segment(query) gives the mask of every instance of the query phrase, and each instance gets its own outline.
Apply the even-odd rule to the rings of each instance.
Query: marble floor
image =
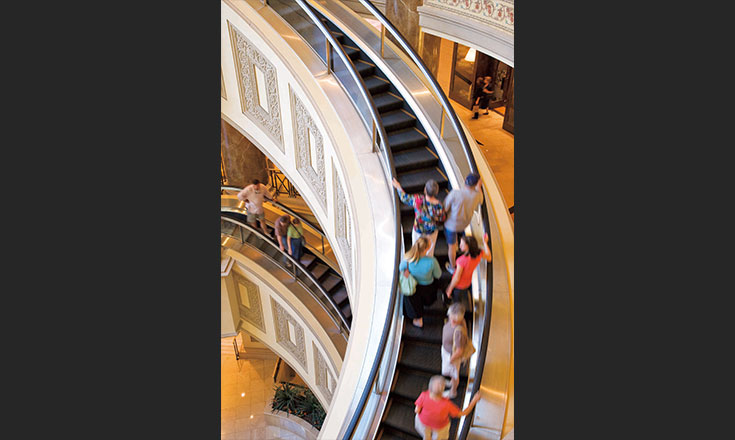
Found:
[[[495,176],[508,208],[514,205],[514,135],[502,129],[503,116],[491,110],[488,115],[480,114],[477,120],[472,120],[473,112],[450,98],[450,102],[458,116],[470,131],[475,139],[481,143],[480,148],[488,162]],[[441,39],[437,75],[437,82],[448,97],[451,74],[453,43],[446,39]]]
[[[244,359],[236,360],[232,341],[233,337],[221,338],[221,440],[256,440],[275,438],[266,428],[263,412],[266,405],[273,396],[273,374],[277,359],[275,355],[270,359]]]
[[[482,145],[478,145],[488,162],[499,185],[508,208],[514,205],[514,135],[502,129],[503,117],[491,110],[487,116],[480,112],[479,118],[475,120],[471,119],[473,115],[471,111],[455,101],[450,100],[458,116],[467,127],[475,138]]]

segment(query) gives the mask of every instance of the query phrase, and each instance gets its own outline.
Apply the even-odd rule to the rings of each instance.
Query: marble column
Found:
[[[442,38],[440,37],[429,34],[424,34],[423,53],[419,54],[421,56],[422,60],[431,72],[434,77],[438,78],[440,51]]]
[[[268,185],[268,176],[266,156],[252,143],[243,135],[222,119],[221,136],[221,152],[228,184],[232,186],[236,186],[243,187],[249,184],[252,180],[257,178],[264,184]]]
[[[423,0],[386,0],[385,14],[388,19],[400,32],[414,50],[417,50],[419,38],[419,18],[417,10],[418,6],[423,5]]]
[[[391,22],[401,33],[411,46],[418,54],[431,72],[435,77],[437,76],[439,59],[439,50],[441,42],[441,38],[425,33],[422,53],[418,53],[419,39],[419,16],[417,11],[417,7],[423,5],[423,0],[386,0],[385,15]]]

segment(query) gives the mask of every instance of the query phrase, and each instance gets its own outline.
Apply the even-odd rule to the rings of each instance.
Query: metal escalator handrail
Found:
[[[357,84],[361,95],[368,105],[373,121],[373,147],[375,143],[376,130],[380,135],[381,151],[387,163],[391,179],[396,177],[395,166],[387,144],[387,137],[378,112],[361,76],[356,71],[351,61],[344,50],[324,24],[314,13],[304,0],[295,0],[304,10],[334,49]],[[385,351],[391,326],[391,318],[396,304],[398,284],[398,270],[394,272],[391,288],[391,293],[378,350],[378,355],[375,359],[369,375],[367,384],[363,391],[349,425],[345,432],[345,438],[350,438],[364,409],[365,403],[376,379],[377,373]],[[396,242],[396,247],[393,267],[397,268],[400,259],[402,235],[402,227],[400,221],[400,208],[395,192],[391,189],[394,207]],[[328,60],[328,69],[332,70]]]
[[[340,331],[344,330],[349,336],[350,327],[341,313],[339,313],[339,309],[337,305],[331,297],[309,271],[304,268],[302,264],[286,252],[281,251],[279,247],[268,237],[261,232],[246,224],[230,218],[226,216],[221,216],[222,220],[232,223],[248,230],[263,240],[267,244],[275,249],[291,262],[291,264],[305,275],[326,299],[336,313],[329,309],[324,307],[324,302],[314,295],[310,288],[305,288],[318,303],[322,305],[322,309],[330,315],[334,322],[334,315],[337,314],[337,320],[334,324],[340,327]],[[251,245],[241,238],[242,243]],[[230,236],[236,239],[238,237]],[[280,266],[277,261],[274,262]]]
[[[304,0],[295,0],[325,37],[329,44],[327,48],[327,70],[333,72],[329,48],[333,48],[342,61],[350,75],[356,83],[360,94],[367,104],[373,121],[372,134],[372,145],[374,153],[376,142],[381,146],[381,151],[391,179],[397,177],[395,166],[387,144],[387,136],[377,110],[364,82],[344,50],[324,24],[316,15],[311,8],[311,0],[308,5]],[[378,350],[378,355],[375,359],[370,371],[367,382],[347,429],[345,438],[350,438],[364,410],[365,403],[376,379],[377,374],[385,351],[391,327],[391,317],[397,304],[398,280],[398,271],[396,270],[393,275],[390,297]],[[391,195],[393,199],[394,211],[396,244],[393,267],[397,268],[401,257],[402,231],[402,226],[400,222],[400,207],[395,191],[391,190]],[[375,141],[378,134],[380,141]]]
[[[368,0],[358,0],[394,37],[398,43],[406,52],[422,73],[426,81],[433,91],[443,109],[442,117],[446,113],[456,133],[471,172],[480,174],[478,168],[472,155],[468,140],[459,122],[457,115],[445,94],[427,67],[402,35],[382,13]],[[480,339],[481,343],[479,348],[472,393],[476,394],[479,390],[487,354],[488,338],[492,307],[492,298],[493,274],[491,261],[488,266],[486,287],[487,291],[482,332]],[[490,233],[488,212],[490,208],[487,202],[487,193],[485,195],[481,211],[482,225],[486,233]],[[353,419],[346,432],[346,439],[351,437],[357,421]],[[457,438],[465,438],[469,427],[469,423],[464,423],[462,431]],[[359,406],[364,406],[365,402],[361,401]],[[380,45],[384,44],[382,37]],[[440,133],[444,130],[442,126]],[[490,242],[491,252],[492,246]]]
[[[331,47],[342,61],[351,77],[355,82],[362,98],[367,104],[373,124],[371,133],[373,152],[376,143],[382,146],[383,151],[387,151],[387,137],[376,107],[361,76],[357,71],[351,60],[340,43],[336,39],[321,20],[316,15],[311,5],[303,0],[295,0],[325,37],[329,45],[326,54],[326,58],[327,68],[329,72],[333,72],[332,63],[329,50]],[[379,135],[380,142],[376,142],[376,135]],[[389,162],[392,167],[392,160]]]
[[[399,44],[417,66],[423,75],[426,81],[433,91],[443,109],[443,113],[447,114],[465,153],[470,160],[472,171],[477,172],[473,162],[471,160],[470,148],[466,137],[460,125],[459,120],[454,110],[445,94],[434,77],[418,55],[394,25],[368,0],[358,0],[394,37]],[[381,46],[384,40],[381,37]]]

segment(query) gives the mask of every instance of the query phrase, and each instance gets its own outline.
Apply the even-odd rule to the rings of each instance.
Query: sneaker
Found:
[[[449,262],[446,262],[445,265],[445,269],[451,274],[453,274],[455,270],[455,269],[451,267]]]

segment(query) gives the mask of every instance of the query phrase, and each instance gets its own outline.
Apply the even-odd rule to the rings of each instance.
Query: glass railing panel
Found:
[[[269,239],[264,237],[257,231],[250,226],[229,218],[221,217],[221,233],[231,237],[258,250],[262,254],[267,256],[270,261],[280,267],[284,271],[291,274],[294,280],[298,280],[327,313],[338,328],[348,334],[350,327],[341,314],[338,307],[324,289],[302,265],[285,253],[281,252],[277,244]],[[224,225],[228,223],[234,226],[232,230]]]

